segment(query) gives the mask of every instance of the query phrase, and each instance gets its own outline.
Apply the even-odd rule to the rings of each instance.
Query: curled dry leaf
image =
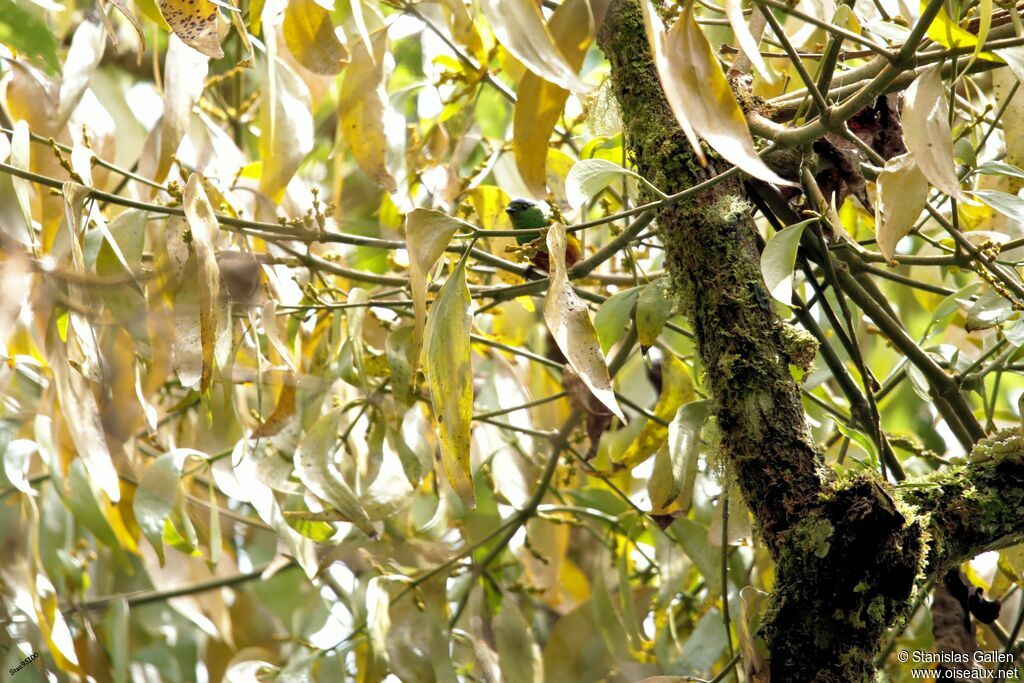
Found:
[[[925,206],[928,195],[928,181],[919,168],[912,154],[904,154],[886,162],[883,172],[877,177],[876,226],[876,239],[880,253],[890,262],[893,258],[897,243],[911,230]]]
[[[757,179],[780,185],[794,185],[770,169],[757,153],[744,115],[710,45],[695,19],[691,1],[667,35],[649,0],[643,0],[645,24],[664,92],[672,110],[699,157],[704,159],[694,133],[702,138],[725,159]]]
[[[213,59],[221,59],[224,55],[220,42],[218,27],[218,6],[209,0],[159,0],[159,11],[173,32],[186,44]]]
[[[529,70],[519,83],[513,117],[513,149],[520,174],[528,189],[537,196],[546,195],[548,141],[568,99],[569,91]],[[566,0],[553,13],[547,25],[552,37],[557,43],[571,68],[577,70],[581,67],[593,34],[593,17],[588,0]]]
[[[202,175],[194,172],[188,179],[183,194],[183,207],[190,229],[196,258],[197,291],[200,322],[200,336],[202,347],[202,369],[199,388],[203,393],[208,389],[212,379],[213,359],[217,333],[217,306],[220,287],[220,276],[212,240],[218,228],[217,219],[202,186]]]
[[[472,323],[470,294],[466,281],[464,264],[460,263],[452,273],[436,297],[426,323],[424,343],[425,366],[440,444],[442,462],[449,481],[464,503],[472,508],[476,505],[470,463],[470,443],[473,397],[470,334]]]
[[[920,170],[932,185],[955,199],[962,200],[963,196],[957,176],[949,120],[949,111],[947,101],[948,93],[942,79],[940,64],[922,73],[908,88],[903,113],[905,143]]]
[[[397,184],[387,167],[387,157],[388,143],[385,131],[385,119],[389,101],[385,89],[385,57],[389,44],[386,30],[377,30],[372,37],[372,47],[362,40],[352,48],[352,61],[346,72],[339,97],[339,130],[346,140],[359,167],[371,178],[390,192],[397,191]]]
[[[555,222],[547,231],[546,242],[550,259],[550,283],[544,305],[544,318],[557,345],[573,369],[590,390],[614,415],[624,420],[624,416],[615,398],[607,366],[595,328],[586,305],[577,295],[568,279],[565,260],[566,246],[565,226]]]
[[[481,0],[480,7],[491,26],[497,40],[528,69],[542,78],[566,90],[582,93],[588,93],[592,88],[578,77],[575,70],[558,47],[534,0]]]

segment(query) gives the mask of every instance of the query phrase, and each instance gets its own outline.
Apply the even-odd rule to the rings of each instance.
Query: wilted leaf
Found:
[[[418,366],[424,325],[426,320],[428,278],[438,259],[444,252],[451,238],[459,228],[476,229],[472,225],[437,211],[425,209],[415,209],[406,216],[405,231],[406,248],[409,260],[410,288],[414,307],[415,323],[412,346],[413,371]]]
[[[452,273],[436,297],[427,320],[424,340],[425,366],[440,443],[442,462],[449,482],[468,507],[475,507],[475,494],[470,466],[470,440],[473,398],[470,334],[472,319],[469,309],[472,300],[466,282],[464,264],[460,263]]]
[[[212,380],[214,350],[217,334],[217,319],[220,278],[213,242],[218,226],[217,219],[202,187],[202,175],[194,172],[189,178],[183,193],[183,207],[191,232],[197,267],[197,286],[202,352],[202,367],[200,391],[205,393]]]
[[[667,354],[662,364],[662,389],[657,403],[653,411],[656,416],[667,423],[672,420],[680,406],[694,398],[692,379],[686,366],[672,354]],[[669,427],[648,418],[638,437],[621,457],[621,464],[626,467],[632,467],[644,461],[660,449],[668,437]]]
[[[357,163],[366,174],[389,192],[397,191],[397,183],[387,167],[388,142],[385,132],[385,117],[389,108],[387,94],[385,90],[385,55],[389,46],[387,30],[378,30],[372,37],[372,48],[361,40],[352,49],[352,60],[346,72],[339,97],[339,129],[347,142]]]
[[[503,680],[507,683],[541,683],[544,679],[543,664],[541,653],[528,623],[519,609],[512,594],[506,594],[501,604],[501,609],[494,622],[495,641]]]
[[[374,521],[386,519],[412,503],[414,490],[404,470],[402,462],[398,455],[393,449],[385,447],[377,475],[360,498],[360,504],[369,518]]]
[[[298,62],[304,67],[317,74],[332,75],[339,73],[342,67],[350,58],[347,48],[338,38],[329,13],[314,0],[290,0],[285,10],[282,32],[286,46]]]
[[[569,92],[554,83],[545,80],[533,71],[528,71],[519,83],[513,115],[513,149],[520,174],[528,189],[536,196],[544,196],[546,192],[546,167],[550,137],[565,105]],[[571,68],[576,72],[581,67],[593,34],[593,18],[588,0],[566,0],[554,11],[547,25],[555,42]]]
[[[921,172],[911,154],[905,154],[887,161],[884,169],[877,179],[878,193],[876,203],[876,240],[881,254],[888,260],[892,260],[898,242],[912,229],[925,206],[928,194],[928,183],[926,177]]]
[[[577,209],[596,197],[611,183],[622,176],[632,177],[649,186],[641,176],[634,172],[610,161],[598,158],[580,160],[572,166],[565,180],[565,188],[566,198],[572,208]],[[665,196],[659,191],[655,190],[658,195]]]
[[[281,59],[274,59],[272,64],[270,60],[264,60],[267,86],[264,90],[260,112],[260,157],[262,164],[259,189],[275,201],[280,201],[289,182],[301,163],[312,149],[314,141],[314,125],[308,88],[299,76]]]
[[[218,18],[219,14],[217,6],[209,0],[159,0],[160,13],[175,34],[187,45],[213,59],[219,59],[224,56],[220,43],[218,28]]]
[[[748,19],[743,15],[742,0],[724,0],[724,7],[726,16],[740,49],[764,80],[769,83],[773,83],[777,80],[777,76],[767,64],[761,54],[759,46],[760,41],[753,36],[748,26]],[[761,11],[759,7],[756,3],[752,5],[754,13]]]
[[[530,70],[542,78],[566,90],[582,93],[588,92],[593,88],[578,78],[576,72],[559,49],[536,4],[531,0],[481,0],[480,7],[492,28],[498,41]]]
[[[94,71],[98,67],[103,56],[106,43],[106,34],[102,25],[89,21],[83,21],[74,32],[69,50],[65,60],[59,92],[58,122],[61,126],[67,121],[81,100],[88,87]]]
[[[606,362],[587,306],[574,291],[568,279],[565,261],[566,245],[565,225],[554,223],[547,231],[546,243],[550,257],[551,272],[549,288],[544,302],[544,318],[556,343],[569,363],[594,395],[620,419],[625,419],[614,395]]]
[[[956,199],[964,199],[957,176],[949,120],[948,89],[942,80],[941,63],[929,69],[916,78],[907,90],[902,114],[905,143],[920,170],[932,185]]]
[[[704,158],[690,130],[706,140],[709,145],[724,158],[755,178],[780,185],[794,185],[771,170],[758,155],[743,113],[709,43],[694,18],[692,0],[667,34],[663,34],[663,28],[648,0],[644,0],[645,23],[662,86],[674,114],[689,138],[699,158]]]
[[[794,266],[801,236],[804,228],[816,219],[810,219],[787,227],[779,231],[768,240],[761,255],[761,270],[766,284],[771,295],[776,299],[788,305],[792,305],[792,287]]]
[[[171,35],[168,39],[164,70],[164,114],[160,122],[158,152],[155,156],[155,169],[151,171],[152,177],[160,183],[165,179],[175,154],[187,130],[194,106],[202,93],[208,70],[208,57],[182,42],[177,36]]]

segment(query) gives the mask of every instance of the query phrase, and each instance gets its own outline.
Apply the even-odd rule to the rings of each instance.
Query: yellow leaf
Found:
[[[430,273],[447,246],[453,234],[461,227],[475,229],[472,225],[437,211],[425,209],[415,209],[407,215],[405,230],[407,251],[409,260],[410,286],[414,309],[415,324],[412,347],[413,372],[418,364],[427,314],[427,286]]]
[[[917,166],[911,154],[905,154],[887,161],[884,169],[877,179],[878,195],[876,202],[876,239],[880,253],[888,260],[892,260],[897,243],[909,232],[917,220],[926,203],[928,194],[928,182]]]
[[[481,0],[480,7],[491,26],[497,40],[528,69],[542,78],[567,90],[583,93],[589,92],[593,88],[578,78],[576,72],[557,45],[534,0]]]
[[[135,4],[143,15],[158,25],[161,29],[169,31],[170,27],[162,15],[158,6],[155,0],[135,0]]]
[[[353,48],[352,61],[346,72],[339,97],[339,129],[347,142],[358,165],[366,174],[390,192],[397,191],[397,184],[387,167],[387,154],[388,146],[385,130],[385,117],[388,110],[387,94],[384,87],[385,79],[385,56],[389,43],[386,30],[377,30],[372,39],[372,54],[367,43],[360,42]]]
[[[766,165],[757,153],[744,115],[710,45],[694,18],[692,1],[688,3],[685,10],[667,34],[663,34],[661,23],[649,1],[644,0],[645,23],[660,79],[667,99],[673,112],[701,160],[703,155],[694,136],[698,135],[725,159],[753,177],[780,185],[795,185],[779,176]]]
[[[286,46],[298,62],[304,67],[317,74],[332,75],[339,73],[342,67],[350,58],[347,48],[338,38],[329,13],[314,0],[290,0],[285,11],[282,32]]]
[[[259,190],[276,201],[281,201],[288,184],[301,163],[313,147],[314,125],[308,88],[298,75],[281,59],[265,60],[267,85],[260,113],[260,157],[262,163]]]
[[[561,114],[568,96],[568,91],[530,71],[525,74],[519,84],[513,119],[513,148],[517,165],[523,180],[530,192],[537,196],[546,196],[546,164],[549,138]],[[593,34],[593,18],[588,0],[565,0],[552,15],[548,25],[551,34],[571,67],[576,70],[581,67]]]
[[[975,49],[972,59],[979,58],[987,61],[1000,62],[1000,58],[989,52],[980,52],[980,46],[987,37],[988,28],[985,24],[984,10],[982,18],[982,26],[985,36],[980,30],[978,38],[955,23],[945,9],[941,8],[928,28],[927,34],[930,39],[948,48],[971,47]],[[982,5],[988,4],[988,24],[990,27],[991,15],[991,0],[983,0]],[[921,6],[923,11],[928,2],[922,1]]]
[[[470,293],[466,283],[464,264],[460,262],[438,294],[426,323],[425,338],[425,367],[440,443],[442,462],[450,484],[467,506],[475,508],[475,496],[470,465],[470,443],[473,397],[470,334],[472,319],[469,309],[471,302]]]
[[[694,391],[689,372],[685,365],[672,354],[667,354],[662,365],[662,389],[653,413],[667,423],[671,421],[680,407],[694,398]],[[637,438],[622,455],[621,464],[627,467],[632,467],[646,460],[663,446],[668,436],[668,426],[655,421],[648,419]]]
[[[213,59],[218,59],[224,56],[220,43],[218,27],[218,6],[209,0],[160,0],[159,5],[160,12],[172,31],[187,45]]]
[[[550,258],[550,283],[544,305],[544,318],[557,345],[569,363],[595,397],[620,419],[625,419],[615,397],[606,363],[595,328],[586,305],[577,295],[568,279],[565,261],[566,245],[565,225],[554,223],[547,231],[546,243]]]
[[[190,228],[197,266],[197,289],[200,324],[200,336],[202,348],[202,370],[200,382],[200,392],[206,392],[212,379],[213,358],[217,332],[217,306],[220,284],[219,271],[214,250],[213,238],[218,228],[218,223],[212,207],[202,187],[202,174],[192,173],[187,181],[183,194],[183,208]]]
[[[907,90],[903,114],[904,141],[917,166],[932,185],[954,198],[963,199],[956,170],[949,120],[949,113],[947,101],[947,89],[942,80],[940,64],[929,69],[916,78]]]

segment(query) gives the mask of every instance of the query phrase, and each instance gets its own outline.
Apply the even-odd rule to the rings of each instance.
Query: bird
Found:
[[[551,224],[552,220],[541,208],[538,204],[528,199],[519,198],[511,200],[505,210],[511,221],[513,228],[517,230],[535,230],[545,228]],[[530,258],[532,264],[539,270],[545,273],[550,273],[550,258],[546,245],[544,233],[532,232],[516,236],[516,241],[521,246],[529,245],[535,247],[535,252]],[[570,268],[580,260],[582,255],[581,245],[575,236],[567,233],[566,248],[566,269]]]

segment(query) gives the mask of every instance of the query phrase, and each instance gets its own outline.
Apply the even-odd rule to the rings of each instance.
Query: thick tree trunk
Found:
[[[835,484],[829,470],[822,467],[806,429],[798,386],[789,372],[792,351],[784,324],[775,313],[761,277],[754,220],[740,180],[734,178],[690,200],[659,209],[657,216],[675,296],[693,325],[715,407],[729,477],[735,479],[758,523],[760,536],[777,562],[776,587],[763,632],[770,651],[771,674],[774,681],[865,681],[873,679],[873,657],[887,628],[905,613],[925,556],[922,527],[902,514],[883,485],[869,475]],[[708,166],[702,169],[667,105],[649,53],[638,0],[618,0],[611,5],[598,39],[612,67],[613,90],[619,102],[628,150],[640,173],[665,192],[675,194],[729,168],[711,153]]]

